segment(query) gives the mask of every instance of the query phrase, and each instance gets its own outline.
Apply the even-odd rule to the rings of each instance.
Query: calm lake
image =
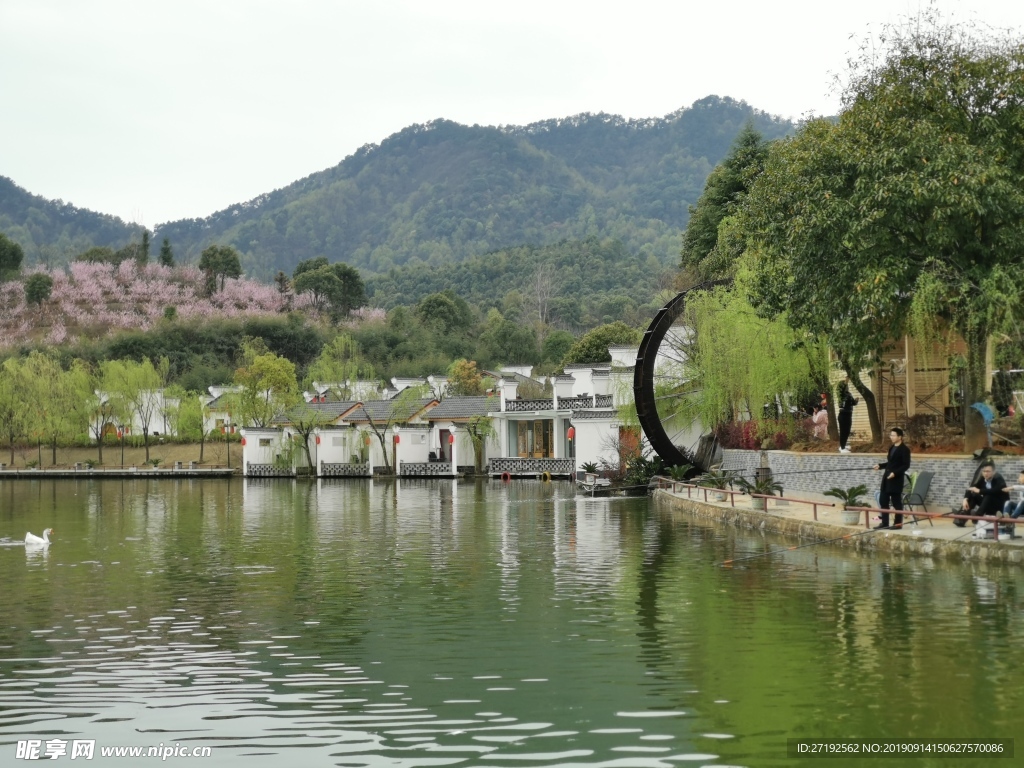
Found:
[[[207,765],[282,766],[764,766],[817,765],[820,760],[787,757],[787,738],[1015,737],[1024,735],[1024,570],[1017,568],[862,555],[819,546],[722,568],[721,561],[793,542],[688,520],[645,499],[578,499],[568,484],[529,482],[211,481],[50,481],[0,480],[0,599],[0,765],[13,765],[18,740],[96,740],[95,766],[147,763],[100,756],[100,746],[212,746]],[[881,765],[1011,765],[1014,760],[928,758],[883,761]],[[57,530],[48,551],[28,550],[17,542],[50,526]],[[878,765],[877,758],[829,759],[825,765]]]

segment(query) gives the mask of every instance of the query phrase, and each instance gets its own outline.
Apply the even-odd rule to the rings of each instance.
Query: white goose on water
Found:
[[[25,546],[49,546],[50,542],[49,535],[54,532],[52,528],[48,528],[44,530],[42,538],[29,532],[26,533],[25,538]]]

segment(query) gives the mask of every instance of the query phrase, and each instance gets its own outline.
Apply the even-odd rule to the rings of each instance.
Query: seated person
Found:
[[[1003,508],[1003,514],[1013,518],[1019,518],[1024,511],[1024,470],[1021,470],[1018,479],[1018,484],[1006,487],[1005,492],[1009,494],[1009,500],[1006,501]]]
[[[1002,476],[995,472],[994,464],[989,463],[982,466],[981,471],[981,477],[974,486],[967,489],[961,507],[963,514],[974,514],[980,516],[995,516],[1001,512],[1005,498],[1004,491],[1007,485]],[[966,526],[966,520],[955,519],[954,524],[960,527]]]
[[[1003,509],[1003,514],[1015,519],[1021,516],[1024,511],[1024,470],[1020,471],[1017,484],[1012,486],[1007,486],[1004,492],[1009,493],[1010,497],[1005,503]],[[1003,528],[1003,533],[1009,533],[1016,539],[1015,526],[1007,526]]]

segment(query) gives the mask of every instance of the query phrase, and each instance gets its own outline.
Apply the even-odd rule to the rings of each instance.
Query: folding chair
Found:
[[[926,498],[930,488],[930,484],[934,476],[934,472],[924,471],[918,473],[912,486],[903,497],[903,504],[906,510],[913,510],[915,505],[921,506],[924,512],[928,511],[926,505]],[[935,526],[932,517],[926,518],[931,526]],[[913,518],[914,523],[918,524],[918,517],[911,514]]]

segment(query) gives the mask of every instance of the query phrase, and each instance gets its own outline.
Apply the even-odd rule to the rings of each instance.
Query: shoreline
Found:
[[[653,496],[655,504],[692,517],[724,523],[736,527],[778,534],[803,542],[818,541],[833,546],[860,551],[887,552],[949,561],[1024,564],[1024,539],[1005,541],[978,540],[966,537],[964,529],[953,527],[951,522],[931,527],[923,519],[917,527],[906,521],[903,530],[881,530],[867,534],[864,528],[811,519],[811,507],[799,504],[788,506],[784,510],[755,510],[747,506],[733,506],[689,498],[665,489],[656,489]],[[846,538],[841,537],[858,533],[865,534]],[[969,528],[966,535],[974,532]]]

